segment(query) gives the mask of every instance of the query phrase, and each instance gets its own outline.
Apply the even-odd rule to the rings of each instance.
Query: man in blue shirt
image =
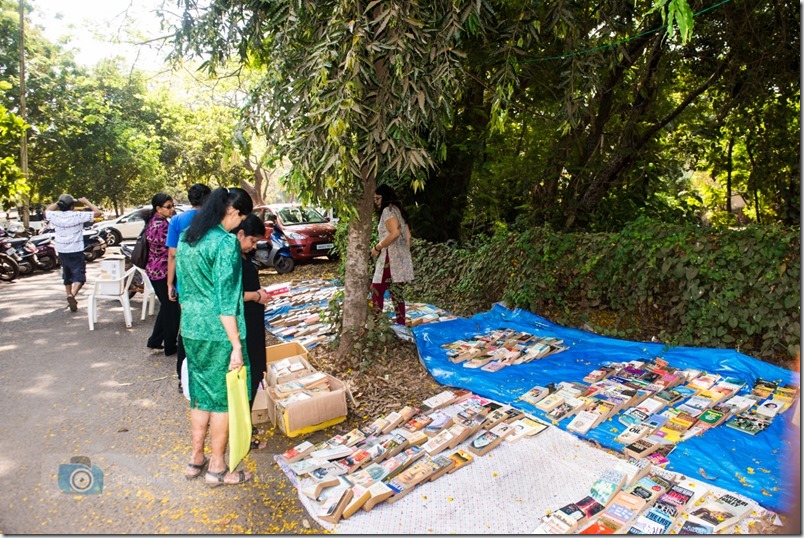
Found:
[[[171,301],[178,301],[179,286],[176,276],[176,253],[181,233],[188,227],[197,211],[201,207],[212,190],[204,184],[193,184],[188,191],[188,198],[192,208],[185,212],[174,216],[169,223],[166,245],[168,249],[168,263],[167,274],[168,296]],[[177,364],[177,373],[179,381],[179,390],[181,393],[181,366],[186,355],[180,333],[178,339]]]

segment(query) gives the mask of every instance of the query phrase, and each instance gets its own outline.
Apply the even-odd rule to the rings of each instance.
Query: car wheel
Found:
[[[284,256],[278,256],[275,261],[274,266],[276,270],[280,274],[285,274],[290,272],[294,269],[295,263],[293,258]]]
[[[106,232],[105,237],[106,242],[108,246],[116,246],[120,244],[122,240],[122,234],[117,230],[112,228],[108,228],[104,230]]]

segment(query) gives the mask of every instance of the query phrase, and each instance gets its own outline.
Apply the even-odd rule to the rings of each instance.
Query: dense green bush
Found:
[[[410,286],[409,297],[431,302],[462,315],[471,315],[499,301],[537,313],[565,325],[591,324],[600,333],[643,340],[655,336],[667,344],[731,348],[783,365],[798,354],[800,343],[800,231],[760,225],[733,230],[718,230],[690,225],[672,225],[644,218],[634,222],[619,233],[557,233],[541,227],[518,233],[501,230],[490,241],[470,250],[449,245],[414,241],[413,250],[417,279]],[[607,318],[608,324],[594,321]]]

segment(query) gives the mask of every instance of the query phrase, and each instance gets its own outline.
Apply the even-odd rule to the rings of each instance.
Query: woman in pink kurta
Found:
[[[375,190],[374,202],[381,212],[378,227],[379,243],[373,247],[371,253],[376,259],[375,270],[371,285],[373,307],[378,314],[383,308],[385,291],[389,290],[394,306],[397,324],[405,325],[405,305],[403,293],[403,284],[412,281],[414,276],[410,247],[411,236],[405,213],[393,189],[384,183]]]

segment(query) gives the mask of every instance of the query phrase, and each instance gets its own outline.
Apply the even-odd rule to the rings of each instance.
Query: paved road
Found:
[[[126,533],[284,533],[321,532],[306,515],[293,488],[273,463],[273,455],[297,443],[278,434],[270,438],[269,449],[250,454],[243,465],[256,476],[248,485],[207,489],[201,480],[186,481],[182,473],[189,454],[189,412],[186,400],[176,391],[175,358],[151,354],[144,347],[155,317],[140,321],[140,296],[134,297],[134,327],[126,330],[120,305],[111,301],[102,301],[96,331],[88,331],[86,300],[87,286],[80,295],[78,313],[69,312],[58,270],[0,284],[0,405],[4,411],[0,437],[0,533],[80,533],[103,534]],[[58,486],[59,469],[74,456],[87,456],[103,475],[103,489],[100,494],[80,495],[63,493]],[[91,284],[101,270],[99,261],[88,265],[88,280]]]

